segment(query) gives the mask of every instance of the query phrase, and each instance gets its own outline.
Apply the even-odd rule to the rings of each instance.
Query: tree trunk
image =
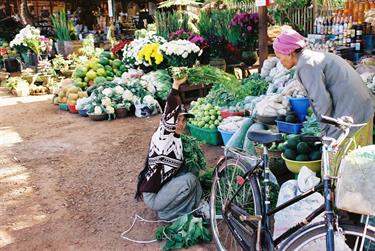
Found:
[[[267,58],[268,56],[268,48],[267,29],[267,7],[265,6],[261,6],[263,7],[258,7],[259,13],[259,71],[261,70],[263,63]]]

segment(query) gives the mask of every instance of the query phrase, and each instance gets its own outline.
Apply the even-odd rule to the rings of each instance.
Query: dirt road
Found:
[[[0,94],[0,249],[6,250],[161,250],[164,243],[142,244],[134,244],[120,238],[120,234],[129,227],[134,215],[138,214],[147,219],[156,219],[156,215],[141,202],[136,202],[133,198],[136,177],[143,163],[149,139],[158,124],[159,116],[143,119],[133,117],[111,121],[96,122],[60,110],[50,103],[50,96],[34,96],[21,98],[9,97],[2,88]],[[138,223],[130,235],[136,239],[153,239],[153,234],[159,223]],[[211,164],[215,163],[221,149],[211,147],[203,147]],[[193,247],[188,250],[216,250],[212,244]]]

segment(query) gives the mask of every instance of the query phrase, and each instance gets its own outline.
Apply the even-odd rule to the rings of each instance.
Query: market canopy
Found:
[[[202,4],[193,0],[168,0],[160,3],[158,8],[168,8],[172,6],[198,6]]]

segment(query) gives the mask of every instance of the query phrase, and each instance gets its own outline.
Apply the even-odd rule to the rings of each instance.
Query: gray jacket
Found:
[[[374,104],[370,92],[355,69],[343,59],[335,54],[316,52],[306,49],[300,53],[296,67],[296,73],[298,80],[302,83],[306,90],[310,99],[310,103],[317,118],[320,119],[320,115],[324,115],[336,118],[343,116],[351,116],[355,123],[364,123],[374,116]],[[337,138],[340,134],[340,130],[332,126],[321,124],[322,134],[331,137]],[[352,135],[359,128],[355,128],[351,132]]]

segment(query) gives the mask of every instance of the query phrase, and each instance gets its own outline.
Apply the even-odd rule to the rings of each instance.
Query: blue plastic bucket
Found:
[[[310,105],[309,100],[309,99],[305,97],[303,98],[290,98],[289,101],[291,105],[292,111],[293,111],[298,114],[307,114],[307,111]]]
[[[301,121],[301,123],[305,121],[306,119],[307,114],[301,114],[297,113],[297,116],[299,120],[300,123]]]
[[[224,131],[219,129],[218,130],[221,134],[224,144],[225,145],[227,145],[228,142],[233,135],[235,133],[233,132]]]

